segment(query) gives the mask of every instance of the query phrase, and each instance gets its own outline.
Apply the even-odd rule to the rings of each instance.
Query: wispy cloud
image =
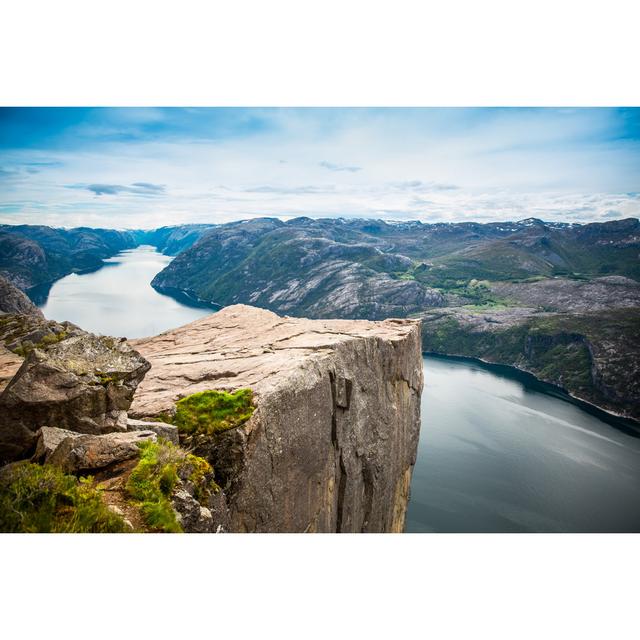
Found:
[[[351,165],[337,164],[325,161],[321,161],[318,165],[332,171],[339,172],[349,172],[354,173],[362,170],[362,167]]]
[[[282,194],[317,194],[330,192],[335,190],[334,185],[317,186],[311,185],[293,186],[260,185],[262,186],[249,187],[242,190],[247,193]]]
[[[64,185],[68,188],[73,189],[83,189],[93,193],[95,196],[110,195],[116,195],[122,193],[127,193],[146,196],[153,195],[159,195],[165,193],[165,186],[157,184],[142,182],[137,182],[128,186],[116,184],[104,184],[100,183]]]
[[[392,182],[390,186],[398,190],[415,191],[453,191],[461,188],[457,185],[448,183],[426,182],[419,180],[412,180],[408,181]]]

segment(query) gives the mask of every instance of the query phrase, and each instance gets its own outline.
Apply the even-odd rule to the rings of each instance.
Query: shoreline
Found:
[[[435,352],[423,351],[423,356],[432,357],[479,364],[495,373],[501,370],[510,376],[521,377],[520,381],[529,382],[531,386],[536,387],[542,392],[575,405],[616,428],[620,429],[633,436],[640,438],[640,420],[611,411],[582,398],[575,396],[562,387],[539,378],[532,372],[513,365],[489,361],[478,357],[465,356]]]

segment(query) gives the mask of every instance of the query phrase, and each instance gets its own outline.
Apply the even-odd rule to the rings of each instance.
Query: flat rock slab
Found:
[[[4,389],[19,369],[23,361],[23,358],[12,352],[2,345],[0,345],[0,392]]]
[[[138,431],[153,431],[158,437],[169,441],[175,444],[179,443],[178,429],[175,425],[169,424],[159,421],[146,421],[129,418],[127,420],[127,429],[129,432]]]
[[[149,431],[136,431],[129,433],[113,433],[102,435],[83,435],[75,434],[62,440],[53,453],[48,458],[48,463],[58,466],[68,473],[87,472],[104,468],[116,463],[135,458],[139,452],[139,443],[148,440],[157,441],[156,433]]]
[[[409,319],[377,321],[355,320],[315,320],[279,316],[273,312],[245,305],[233,305],[182,327],[152,337],[128,341],[152,366],[138,387],[128,414],[135,418],[153,417],[173,409],[176,401],[193,393],[212,389],[231,390],[249,387],[258,396],[274,392],[279,387],[289,385],[303,373],[332,356],[337,349],[345,345],[371,340],[381,340],[393,345],[402,343],[419,330],[420,322]],[[421,365],[413,374],[415,386],[422,380]]]
[[[196,392],[215,389],[232,391],[241,388],[252,388],[257,409],[244,425],[218,435],[210,444],[197,441],[195,453],[209,458],[222,485],[229,515],[229,531],[301,532],[305,531],[374,532],[403,531],[412,468],[416,457],[420,425],[420,398],[423,379],[419,320],[354,321],[350,320],[312,320],[279,316],[269,311],[243,305],[234,305],[180,328],[131,343],[152,365],[137,390],[129,412],[130,417],[147,418],[173,411],[177,400]]]

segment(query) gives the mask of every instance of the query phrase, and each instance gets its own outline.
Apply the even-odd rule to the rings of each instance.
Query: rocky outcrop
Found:
[[[32,315],[44,320],[43,314],[24,293],[5,278],[0,275],[0,314],[19,314]]]
[[[73,434],[64,438],[47,458],[46,462],[58,466],[68,473],[89,473],[97,469],[102,469],[116,463],[137,458],[139,453],[139,443],[146,440],[157,441],[156,433],[149,431],[136,431],[129,433],[111,433],[103,435],[95,435]]]
[[[153,366],[136,391],[129,415],[139,419],[171,414],[178,399],[202,390],[252,388],[257,409],[244,425],[194,443],[197,455],[206,455],[216,471],[216,479],[222,486],[229,531],[270,531],[369,532],[402,531],[412,469],[415,462],[420,424],[420,398],[422,387],[422,363],[418,320],[388,320],[381,322],[333,320],[311,320],[281,317],[271,312],[237,304],[178,329],[131,343]]]
[[[44,426],[53,426],[81,433],[96,434],[127,430],[127,410],[132,400],[134,391],[149,367],[149,363],[121,339],[82,333],[47,345],[41,349],[33,348],[0,396],[0,411],[3,417],[0,427],[0,460],[7,461],[27,456],[35,444],[37,430]]]
[[[179,444],[178,428],[174,425],[165,423],[161,421],[146,421],[127,418],[127,430],[131,432],[138,431],[152,431],[159,437],[169,441],[175,444]]]
[[[0,391],[2,391],[21,366],[25,356],[35,348],[46,349],[52,345],[66,338],[86,334],[81,329],[69,322],[59,323],[55,321],[47,320],[39,313],[15,314],[0,314]]]

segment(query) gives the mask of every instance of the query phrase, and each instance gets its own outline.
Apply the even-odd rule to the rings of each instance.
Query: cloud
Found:
[[[262,193],[285,194],[318,194],[335,190],[333,185],[321,186],[308,185],[295,187],[266,185],[262,185],[260,186],[250,187],[243,189],[244,192],[249,193]]]
[[[16,175],[17,171],[16,173],[14,170],[3,169],[5,168],[0,167],[0,179],[5,179],[10,178]]]
[[[165,185],[162,185],[144,182],[137,182],[132,184],[132,187],[134,187],[138,190],[146,191],[156,193],[165,193]]]
[[[165,193],[165,186],[157,184],[142,182],[137,182],[128,186],[116,184],[106,184],[98,183],[65,185],[71,189],[85,189],[93,193],[97,196],[108,195],[116,195],[122,193],[128,193],[140,195],[159,195]]]
[[[335,172],[357,172],[362,170],[362,167],[356,166],[345,165],[330,163],[332,162],[323,161],[319,163],[319,167],[320,166]]]
[[[416,190],[423,191],[454,191],[460,189],[458,185],[447,183],[429,182],[425,182],[417,180],[406,181],[394,182],[389,185],[399,190],[416,191]]]
[[[0,111],[0,208],[4,222],[109,226],[154,226],[192,222],[219,222],[259,216],[362,217],[451,221],[482,219],[507,220],[536,217],[548,220],[593,221],[611,219],[616,211],[623,217],[640,216],[640,109],[622,111],[615,109],[365,109],[36,109]]]

